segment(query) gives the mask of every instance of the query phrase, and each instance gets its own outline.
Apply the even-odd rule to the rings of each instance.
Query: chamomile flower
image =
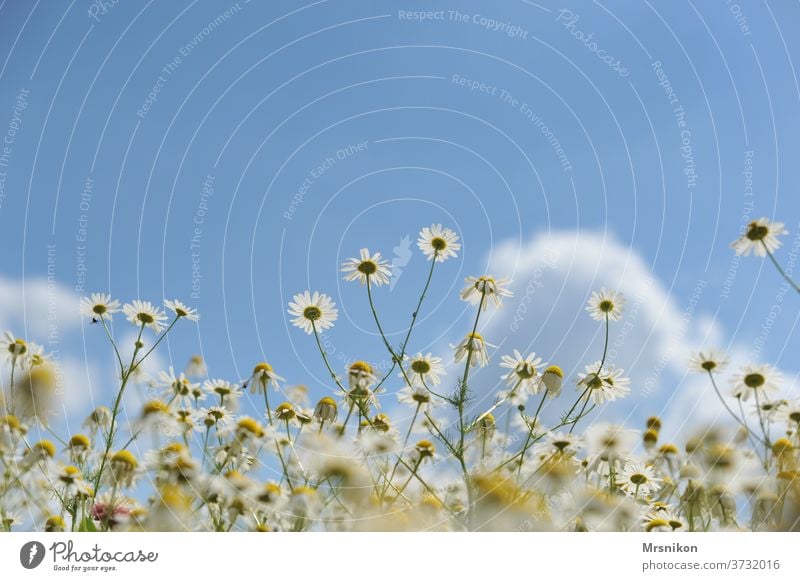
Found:
[[[745,231],[740,237],[731,244],[737,255],[747,256],[752,252],[757,256],[764,257],[769,252],[774,252],[782,246],[782,242],[777,237],[788,233],[782,222],[771,222],[765,217],[750,222]]]
[[[185,372],[187,376],[194,378],[199,378],[206,375],[206,368],[204,360],[202,356],[197,354],[191,356],[186,366]]]
[[[616,481],[623,490],[631,496],[638,497],[639,495],[646,496],[657,491],[660,487],[661,479],[656,477],[653,468],[639,462],[628,462]]]
[[[585,435],[588,453],[605,462],[612,462],[628,456],[639,441],[639,434],[637,430],[626,429],[618,425],[597,423],[592,425],[586,430]]]
[[[696,352],[691,358],[689,366],[691,371],[699,373],[717,373],[722,371],[726,367],[728,362],[722,353],[713,349]]]
[[[407,405],[415,409],[419,407],[420,411],[427,411],[433,406],[437,405],[438,401],[429,390],[422,386],[407,386],[397,392],[397,398],[399,402]]]
[[[353,388],[365,389],[371,386],[375,380],[375,374],[372,366],[369,362],[359,360],[354,362],[347,367],[348,378],[350,387]]]
[[[219,398],[220,405],[226,405],[230,408],[231,402],[241,396],[242,392],[233,384],[223,379],[212,379],[204,381],[203,386],[205,391],[215,397]]]
[[[594,320],[601,321],[609,320],[610,321],[619,321],[622,315],[622,309],[625,302],[624,296],[618,292],[604,288],[599,291],[594,291],[591,296],[586,307],[587,311]]]
[[[173,396],[179,401],[188,401],[205,398],[205,393],[199,389],[199,384],[190,382],[182,371],[177,377],[171,365],[168,372],[160,371],[158,375],[158,385],[166,388],[167,397]]]
[[[536,394],[539,390],[540,385],[538,367],[541,363],[542,359],[532,352],[525,356],[515,349],[512,356],[508,355],[502,355],[501,360],[500,367],[512,370],[500,377],[506,381],[508,386],[512,387],[519,386],[515,391],[525,391],[532,394]]]
[[[205,428],[209,429],[212,427],[224,428],[230,425],[233,420],[233,413],[224,406],[212,406],[208,408],[201,408],[199,411],[199,415],[200,421]]]
[[[314,330],[321,331],[330,328],[338,317],[338,311],[333,301],[326,295],[316,291],[312,294],[307,290],[302,293],[294,295],[293,302],[289,303],[288,313],[295,317],[292,321],[293,325],[303,330],[310,335]]]
[[[196,309],[193,309],[185,305],[180,300],[165,300],[164,303],[165,307],[170,310],[179,318],[184,318],[190,321],[196,322],[200,319]]]
[[[314,410],[314,416],[322,425],[326,422],[330,423],[335,422],[338,414],[338,407],[335,400],[328,396],[327,396],[320,399],[317,403]]]
[[[735,376],[732,380],[733,390],[732,395],[745,401],[749,399],[752,394],[758,393],[761,398],[766,397],[769,392],[777,390],[781,379],[781,374],[768,365],[756,365],[750,364],[741,369],[740,373]]]
[[[143,326],[151,328],[155,333],[160,333],[167,322],[167,317],[163,310],[148,301],[135,300],[130,303],[123,306],[123,312],[129,322],[137,326]]]
[[[513,292],[506,287],[513,281],[505,278],[497,279],[490,275],[485,275],[478,277],[469,276],[465,279],[466,285],[461,292],[461,296],[462,300],[475,304],[482,304],[483,311],[488,308],[488,299],[492,299],[496,308],[502,308],[502,297],[513,297]]]
[[[80,309],[82,314],[94,320],[103,318],[111,320],[114,313],[120,312],[120,303],[116,300],[112,300],[111,295],[106,293],[93,293],[88,297],[82,297],[80,304]]]
[[[28,344],[24,339],[15,337],[11,332],[6,331],[0,339],[0,351],[10,363],[13,363],[27,355],[28,351]]]
[[[250,378],[250,389],[251,393],[263,393],[271,383],[275,391],[280,391],[280,382],[286,379],[278,375],[270,364],[266,362],[260,362],[254,367],[253,372]]]
[[[358,280],[361,284],[365,284],[369,283],[376,286],[380,286],[384,284],[388,284],[391,273],[388,262],[382,259],[379,251],[373,254],[366,248],[361,248],[359,258],[351,258],[342,263],[341,272],[346,273],[344,279],[347,281],[354,281]]]
[[[598,405],[624,397],[630,393],[630,379],[623,375],[624,371],[611,365],[601,370],[601,361],[585,366],[585,373],[580,373],[577,388],[580,392],[587,391],[589,397]]]
[[[546,389],[549,397],[554,398],[558,397],[560,395],[564,378],[564,372],[558,365],[552,365],[547,367],[542,374],[541,382]]]
[[[546,441],[538,450],[544,453],[556,453],[572,455],[579,451],[582,445],[580,438],[578,436],[565,432],[547,432]]]
[[[408,362],[407,367],[407,375],[413,386],[419,386],[431,384],[435,386],[440,384],[442,375],[447,375],[442,362],[442,358],[433,356],[430,352],[425,355],[418,353],[412,357],[406,356],[405,359]],[[403,378],[404,374],[400,372],[399,377]]]
[[[457,345],[450,345],[455,351],[455,361],[458,362],[468,358],[471,367],[478,365],[482,367],[486,366],[489,361],[489,356],[486,348],[487,344],[479,333],[470,333]]]
[[[454,231],[448,228],[443,228],[441,224],[434,224],[429,227],[424,227],[421,231],[418,239],[417,244],[420,249],[430,261],[435,257],[437,262],[442,262],[449,258],[455,258],[461,247],[460,243],[458,242],[459,238]]]
[[[791,429],[796,430],[800,429],[800,401],[798,400],[786,402],[786,405],[782,406],[778,413],[778,418],[784,421]]]

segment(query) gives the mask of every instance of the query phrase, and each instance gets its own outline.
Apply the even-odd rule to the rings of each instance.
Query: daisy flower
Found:
[[[546,435],[547,443],[542,446],[542,450],[550,453],[575,454],[581,447],[581,442],[579,436],[564,432],[551,432]]]
[[[265,362],[259,362],[254,368],[251,377],[251,393],[263,393],[271,383],[276,391],[280,390],[279,382],[286,379],[278,375],[270,364]]]
[[[189,377],[198,378],[206,375],[206,368],[204,360],[202,356],[197,354],[191,356],[186,366],[185,372]]]
[[[289,303],[288,313],[294,317],[292,324],[310,334],[315,330],[319,331],[324,330],[333,326],[333,322],[338,318],[338,311],[335,307],[335,303],[326,295],[315,291],[313,295],[307,290],[300,294],[294,295],[293,302]]]
[[[732,380],[733,390],[732,395],[745,401],[747,401],[752,393],[759,392],[762,397],[766,396],[768,392],[777,390],[781,378],[781,374],[768,365],[754,365],[750,364],[741,369],[740,373],[735,376]]]
[[[224,405],[227,399],[229,402],[234,399],[240,397],[242,392],[234,384],[222,379],[213,379],[211,380],[206,380],[203,384],[204,390],[208,393],[219,398],[220,405]]]
[[[435,257],[437,262],[442,262],[449,258],[453,258],[457,257],[456,252],[460,250],[461,246],[458,242],[459,238],[454,231],[448,228],[443,228],[441,224],[434,224],[429,227],[424,227],[421,231],[418,239],[417,244],[420,249],[430,261]]]
[[[380,286],[384,284],[388,284],[391,271],[387,261],[382,260],[380,252],[371,255],[367,248],[360,249],[360,258],[350,258],[342,264],[341,272],[346,273],[344,279],[347,281],[353,281],[357,280],[363,284],[367,284],[368,281],[376,286]]]
[[[773,253],[782,246],[782,242],[777,237],[788,233],[783,223],[777,222],[771,222],[766,218],[760,218],[749,223],[745,232],[736,240],[731,245],[737,255],[747,256],[752,252],[756,255],[762,257],[766,256],[767,252]]]
[[[167,322],[167,318],[165,312],[148,301],[135,300],[130,303],[124,305],[123,312],[129,322],[137,326],[143,325],[151,328],[155,333],[160,333]]]
[[[508,355],[502,355],[501,360],[500,367],[512,370],[501,377],[509,386],[513,388],[518,385],[520,390],[526,391],[532,394],[537,394],[540,385],[538,374],[538,367],[542,360],[533,352],[524,357],[519,351],[515,349],[513,357]]]
[[[195,384],[191,383],[183,372],[176,376],[173,368],[171,365],[168,372],[160,371],[158,375],[159,385],[167,388],[167,396],[174,396],[180,401],[193,400],[197,396],[204,397],[204,393],[198,390],[200,384]]]
[[[712,350],[700,351],[691,357],[689,366],[691,371],[699,373],[712,373],[721,372],[727,365],[728,361],[721,352],[711,349]]]
[[[15,337],[11,332],[6,331],[0,340],[0,350],[9,362],[14,362],[18,359],[25,356],[28,352],[28,344],[24,339]]]
[[[80,309],[82,314],[92,319],[104,318],[111,319],[113,314],[120,311],[120,303],[116,300],[112,300],[111,295],[106,293],[93,293],[88,297],[82,297],[80,304]]]
[[[462,300],[475,304],[483,303],[483,310],[488,309],[488,301],[484,298],[492,298],[496,308],[502,308],[502,297],[510,297],[514,294],[507,287],[512,281],[506,278],[496,279],[490,275],[484,275],[479,277],[468,277],[464,280],[467,284],[462,291],[460,296]]]
[[[619,321],[622,315],[622,308],[625,303],[625,299],[622,293],[603,288],[599,291],[594,291],[591,296],[586,307],[587,311],[594,320],[605,322],[606,318],[610,321]]]
[[[313,415],[320,423],[326,422],[331,423],[336,421],[338,413],[338,408],[336,402],[333,398],[326,396],[319,400],[315,407]]]
[[[399,402],[416,409],[419,405],[420,411],[426,411],[431,407],[435,406],[438,402],[430,392],[425,387],[419,386],[407,386],[397,392],[397,398]]]
[[[661,479],[656,477],[652,467],[639,462],[629,462],[619,476],[617,481],[623,491],[637,498],[639,494],[646,496],[657,491],[660,487]]]
[[[786,422],[791,427],[796,430],[800,427],[800,401],[787,402],[787,405],[782,406],[778,413],[778,417]]]
[[[474,367],[476,365],[483,367],[487,365],[489,360],[489,356],[486,347],[487,345],[481,335],[477,333],[470,333],[457,345],[450,345],[451,348],[455,349],[455,361],[459,362],[465,359],[471,352],[470,362],[470,366]]]
[[[409,378],[413,386],[422,386],[429,383],[435,386],[441,383],[441,375],[447,375],[442,362],[442,358],[433,356],[429,353],[425,355],[418,353],[412,357],[405,356],[405,360],[409,362]],[[404,378],[403,372],[400,372],[399,377]]]
[[[624,397],[630,393],[630,379],[622,375],[624,371],[611,365],[601,371],[601,361],[585,366],[585,373],[580,373],[577,387],[578,391],[588,390],[589,397],[598,405]]]
[[[190,308],[178,300],[165,300],[164,303],[165,307],[170,310],[179,318],[185,318],[188,320],[196,322],[199,318],[199,316],[196,309]]]
[[[619,425],[605,424],[593,424],[585,431],[585,435],[588,453],[604,461],[609,462],[616,460],[624,456],[628,456],[639,441],[639,434],[637,430],[626,429]]]

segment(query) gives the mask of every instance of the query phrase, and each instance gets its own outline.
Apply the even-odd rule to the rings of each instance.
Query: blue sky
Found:
[[[485,328],[490,343],[535,351],[573,371],[599,357],[600,331],[581,310],[590,290],[606,284],[634,294],[632,329],[615,328],[619,363],[634,377],[634,395],[614,413],[635,423],[678,399],[694,410],[698,386],[682,374],[687,349],[713,342],[744,360],[771,362],[785,371],[787,391],[795,393],[798,296],[782,298],[780,277],[759,259],[734,260],[729,245],[749,218],[766,216],[784,221],[791,233],[780,256],[785,260],[800,225],[797,152],[800,49],[790,27],[800,8],[773,2],[573,2],[567,5],[510,0],[501,2],[129,2],[6,2],[0,8],[0,133],[11,138],[0,201],[1,280],[7,291],[0,323],[56,352],[73,371],[64,396],[80,409],[111,398],[104,369],[110,361],[100,333],[76,320],[71,296],[100,289],[123,300],[179,297],[201,310],[201,324],[178,329],[160,353],[162,363],[181,367],[193,352],[205,355],[211,376],[243,378],[258,360],[267,359],[292,383],[307,383],[318,397],[331,388],[310,339],[287,323],[286,302],[305,288],[329,293],[340,306],[340,320],[329,336],[335,361],[385,359],[360,287],[342,282],[337,266],[364,246],[405,263],[393,289],[381,289],[377,298],[387,331],[398,334],[407,323],[428,266],[414,244],[419,228],[438,221],[457,230],[464,244],[460,258],[440,265],[411,348],[443,355],[469,328],[473,312],[456,298],[464,276],[487,271],[514,279],[517,296]],[[476,378],[479,405],[490,401],[498,370],[493,366]],[[529,287],[524,321],[509,331]],[[56,300],[58,316],[47,321],[47,305]],[[412,13],[431,10],[423,22]]]

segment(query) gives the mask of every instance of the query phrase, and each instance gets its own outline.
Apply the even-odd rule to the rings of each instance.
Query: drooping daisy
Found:
[[[204,360],[202,356],[197,354],[191,356],[186,366],[185,372],[187,376],[194,378],[199,378],[206,375],[206,368]]]
[[[113,314],[120,311],[120,303],[116,300],[112,300],[111,295],[106,293],[93,293],[88,297],[82,297],[80,304],[80,309],[82,314],[92,319],[100,319],[104,318],[110,320]]]
[[[431,384],[435,386],[441,382],[441,375],[447,375],[442,362],[442,358],[433,356],[430,352],[425,355],[418,353],[412,357],[405,356],[405,359],[408,363],[408,370],[407,375],[413,386],[421,386]],[[398,376],[404,377],[402,371]]]
[[[275,391],[280,391],[280,381],[285,381],[285,379],[277,374],[269,363],[265,362],[259,362],[254,368],[250,380],[250,392],[254,393],[258,392],[263,393],[271,383]]]
[[[338,311],[334,302],[326,295],[316,291],[312,294],[307,290],[300,294],[294,295],[293,302],[289,303],[288,313],[295,317],[291,322],[297,327],[304,330],[307,334],[311,334],[314,330],[321,331],[333,326],[333,322],[338,318]]]
[[[745,401],[747,401],[751,395],[757,392],[761,398],[766,398],[769,392],[777,390],[782,377],[779,372],[768,365],[756,365],[750,364],[741,369],[740,373],[732,378],[733,391],[732,395]]]
[[[737,255],[747,256],[752,252],[756,255],[762,257],[766,256],[767,252],[775,252],[783,244],[777,237],[788,233],[782,222],[771,222],[765,217],[750,222],[747,227],[745,232],[736,240],[731,245]]]
[[[549,397],[554,398],[560,396],[564,378],[564,372],[558,365],[551,365],[544,370],[541,381],[547,391]]]
[[[604,288],[599,291],[594,291],[587,303],[586,310],[594,320],[605,322],[606,318],[610,321],[619,321],[622,315],[622,308],[625,303],[625,299],[622,293]]]
[[[585,366],[585,373],[580,373],[577,388],[580,393],[588,389],[588,395],[598,405],[624,397],[630,393],[629,385],[631,380],[623,375],[623,370],[610,365],[601,370],[601,361]]]
[[[502,308],[502,297],[510,297],[514,294],[507,287],[512,281],[506,278],[496,279],[490,275],[485,275],[478,277],[469,276],[465,279],[466,285],[461,293],[462,300],[475,304],[482,304],[483,311],[488,308],[488,299],[492,299],[496,308]]]
[[[486,366],[489,361],[489,356],[486,348],[487,344],[479,333],[470,333],[457,345],[450,345],[455,351],[455,361],[459,362],[467,358],[471,352],[471,357],[469,357],[471,367],[478,365],[482,367]]]
[[[357,280],[362,284],[367,284],[368,279],[371,285],[379,286],[389,283],[391,272],[387,261],[383,260],[379,251],[372,255],[367,248],[360,249],[360,258],[351,258],[342,263],[341,272],[346,273],[344,279],[347,281],[353,281]]]
[[[129,322],[137,326],[141,326],[150,327],[155,333],[160,333],[167,322],[167,317],[163,310],[148,301],[135,300],[130,303],[124,305],[123,312]]]
[[[174,312],[176,317],[185,319],[196,322],[200,319],[196,309],[190,308],[178,300],[165,300],[164,303],[165,307]]]
[[[721,352],[713,349],[696,352],[690,359],[690,370],[699,373],[717,373],[722,371],[727,365],[728,361]]]
[[[28,352],[28,344],[24,339],[15,337],[11,332],[6,331],[0,340],[0,351],[9,362],[13,363],[19,359],[25,357]]]
[[[500,367],[512,370],[510,372],[502,376],[508,385],[513,388],[518,385],[517,391],[525,391],[532,394],[538,393],[540,385],[538,367],[542,361],[533,351],[524,357],[519,351],[515,349],[513,357],[508,355],[502,355],[501,360]]]
[[[338,414],[338,407],[335,400],[328,396],[327,396],[320,399],[316,405],[314,411],[314,416],[322,425],[326,422],[330,423],[335,422]]]
[[[437,262],[442,262],[449,258],[453,258],[457,257],[456,252],[460,250],[461,246],[458,242],[459,238],[454,231],[448,228],[443,228],[441,224],[433,224],[432,226],[423,228],[420,233],[417,244],[420,249],[427,257],[429,261],[435,257]]]
[[[369,388],[375,382],[375,374],[372,366],[369,362],[359,360],[354,362],[347,367],[348,377],[350,387],[354,389],[356,388],[363,389]]]
[[[660,487],[661,479],[656,477],[652,467],[639,462],[629,462],[619,476],[617,482],[623,490],[630,495],[636,497],[640,495],[645,496],[657,491]]]

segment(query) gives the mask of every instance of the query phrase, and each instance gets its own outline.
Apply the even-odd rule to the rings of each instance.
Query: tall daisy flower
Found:
[[[405,359],[408,363],[409,370],[407,374],[413,386],[422,386],[427,384],[438,385],[441,381],[441,376],[447,374],[442,363],[442,358],[433,356],[430,352],[425,355],[418,353],[412,357],[406,356]],[[403,378],[404,374],[400,372],[399,377]]]
[[[587,311],[594,320],[603,321],[607,319],[611,321],[619,321],[622,315],[622,308],[625,303],[625,299],[622,293],[604,288],[599,291],[594,291],[591,296],[586,307]]]
[[[200,319],[196,309],[193,309],[185,305],[180,300],[165,300],[164,303],[165,307],[170,310],[179,318],[184,318],[191,321],[196,322]]]
[[[758,393],[759,396],[766,397],[769,392],[777,390],[781,379],[780,373],[768,365],[756,365],[750,364],[741,369],[740,373],[732,378],[732,382],[733,390],[732,395],[746,402],[752,394]]]
[[[391,272],[387,261],[382,260],[380,253],[371,254],[367,248],[361,248],[359,258],[351,258],[342,263],[341,272],[346,273],[344,279],[347,281],[353,281],[357,280],[362,284],[367,284],[368,280],[372,285],[379,286],[389,283]]]
[[[711,349],[697,352],[690,359],[689,367],[691,371],[699,373],[717,373],[722,371],[726,367],[728,362],[722,353],[715,350]]]
[[[601,361],[585,366],[585,373],[580,373],[578,381],[578,391],[588,390],[589,397],[598,405],[624,397],[630,393],[630,379],[623,375],[624,371],[611,365],[601,370]]]
[[[167,322],[167,318],[163,310],[148,301],[135,300],[130,303],[124,305],[123,312],[129,322],[137,326],[143,325],[150,328],[156,333],[160,333]]]
[[[413,408],[419,407],[421,411],[426,411],[439,403],[426,388],[421,386],[409,386],[407,385],[397,393],[398,402],[409,406]]]
[[[756,255],[762,257],[766,256],[767,252],[773,252],[780,248],[783,243],[777,237],[788,233],[782,222],[771,222],[765,217],[750,222],[742,235],[731,244],[737,255],[747,256],[752,252]]]
[[[462,245],[458,242],[459,238],[454,231],[448,228],[443,228],[441,224],[434,224],[429,227],[424,227],[420,232],[417,244],[428,260],[432,260],[435,256],[437,262],[442,262],[449,258],[453,258],[457,257],[457,253]]]
[[[105,318],[110,320],[113,314],[120,311],[120,303],[116,300],[112,300],[111,295],[106,293],[93,293],[88,297],[82,297],[80,304],[80,309],[82,314],[92,319]]]
[[[199,389],[199,383],[191,383],[183,372],[177,375],[171,365],[168,372],[160,371],[158,375],[158,384],[166,389],[166,395],[168,398],[173,396],[181,402],[190,401],[197,399],[202,399],[206,393]]]
[[[475,304],[483,304],[483,310],[488,309],[488,301],[485,299],[492,299],[496,308],[502,308],[502,297],[513,297],[513,292],[506,287],[513,281],[505,278],[497,279],[490,275],[485,275],[478,277],[469,276],[465,279],[466,285],[463,289],[460,296],[462,300]]]
[[[375,374],[372,365],[365,361],[355,361],[347,367],[349,384],[352,389],[367,389],[375,382]]]
[[[489,356],[486,347],[487,345],[481,335],[477,332],[468,334],[458,345],[450,345],[455,351],[455,361],[459,362],[467,358],[470,353],[472,353],[470,360],[470,366],[474,367],[476,365],[483,367],[487,365],[489,360]]]
[[[302,293],[294,295],[293,301],[289,303],[288,313],[294,317],[292,324],[310,334],[316,329],[320,331],[333,327],[334,322],[338,317],[338,311],[335,304],[327,295],[316,291],[312,294],[307,290]]]
[[[536,394],[539,390],[540,382],[538,367],[541,363],[542,359],[533,352],[524,357],[519,351],[515,349],[512,356],[508,355],[502,355],[501,360],[500,367],[512,370],[500,377],[511,387],[519,385],[519,390],[526,391],[532,394]]]

